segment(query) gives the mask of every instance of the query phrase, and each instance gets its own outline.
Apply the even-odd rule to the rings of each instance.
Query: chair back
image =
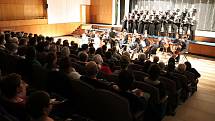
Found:
[[[32,65],[32,86],[37,89],[39,90],[43,90],[46,89],[46,85],[48,77],[48,70],[40,66],[36,65]]]
[[[90,85],[86,83],[81,81],[82,80],[71,80],[72,90],[72,92],[71,92],[74,97],[72,100],[74,101],[75,105],[75,107],[78,111],[79,112],[83,115],[86,116],[88,116],[93,119],[96,117],[94,117],[95,113],[94,115],[92,111],[93,110],[95,105],[94,106],[95,92],[95,88]]]
[[[97,114],[97,120],[102,121],[132,121],[132,116],[129,109],[129,105],[128,101],[124,98],[116,94],[106,90],[100,89],[96,89],[95,93],[96,95],[94,105],[95,106],[94,109],[91,110],[96,112],[94,113]]]
[[[67,75],[61,72],[53,71],[52,71],[48,73],[48,77],[46,85],[46,90],[50,93],[55,93],[60,95],[66,98],[70,99],[72,95],[71,93],[72,87],[71,81],[67,76]]]
[[[149,102],[148,100],[149,104],[159,104],[160,102],[159,89],[151,85],[144,82],[136,81],[134,83],[134,87],[135,87],[144,91],[144,92],[148,92],[150,95]]]
[[[136,81],[142,81],[140,82],[144,81],[144,78],[149,76],[150,75],[144,72],[138,71],[133,71],[134,76]]]
[[[136,64],[129,64],[128,69],[128,70],[139,71],[143,71],[143,69],[144,67],[140,65]]]
[[[112,82],[113,82],[117,83],[118,81],[118,75],[112,74],[110,75],[109,75],[105,78],[107,78],[107,81]]]

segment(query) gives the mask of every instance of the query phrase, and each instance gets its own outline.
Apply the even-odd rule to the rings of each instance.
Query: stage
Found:
[[[188,52],[191,54],[195,54],[205,56],[211,57],[215,57],[215,32],[205,31],[196,30],[196,35],[195,40],[193,40],[190,42]],[[110,30],[108,29],[112,28],[117,31],[121,31],[122,27],[121,25],[115,25],[99,24],[88,24],[88,29],[90,25],[91,27],[91,28],[99,30]]]

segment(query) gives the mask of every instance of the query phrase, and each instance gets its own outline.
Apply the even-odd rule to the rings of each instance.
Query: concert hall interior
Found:
[[[215,117],[215,27],[215,0],[0,0],[0,121],[214,121]]]

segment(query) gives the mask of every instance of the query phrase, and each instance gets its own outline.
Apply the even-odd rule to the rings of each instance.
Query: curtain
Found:
[[[135,7],[137,5],[139,9],[144,8],[142,9],[155,10],[159,10],[164,11],[169,9],[170,10],[174,10],[178,8],[181,10],[183,10],[186,8],[190,9],[191,8],[196,8],[198,12],[197,13],[197,19],[198,23],[197,26],[197,30],[210,31],[215,31],[215,0],[131,0],[130,3],[131,9],[133,9],[129,11],[132,11]]]

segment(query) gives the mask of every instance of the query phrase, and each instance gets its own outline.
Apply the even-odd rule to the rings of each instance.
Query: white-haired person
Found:
[[[99,74],[100,78],[108,76],[108,75],[112,74],[112,72],[109,66],[103,62],[103,58],[100,56],[102,55],[96,54],[93,59],[95,61],[99,68]]]

